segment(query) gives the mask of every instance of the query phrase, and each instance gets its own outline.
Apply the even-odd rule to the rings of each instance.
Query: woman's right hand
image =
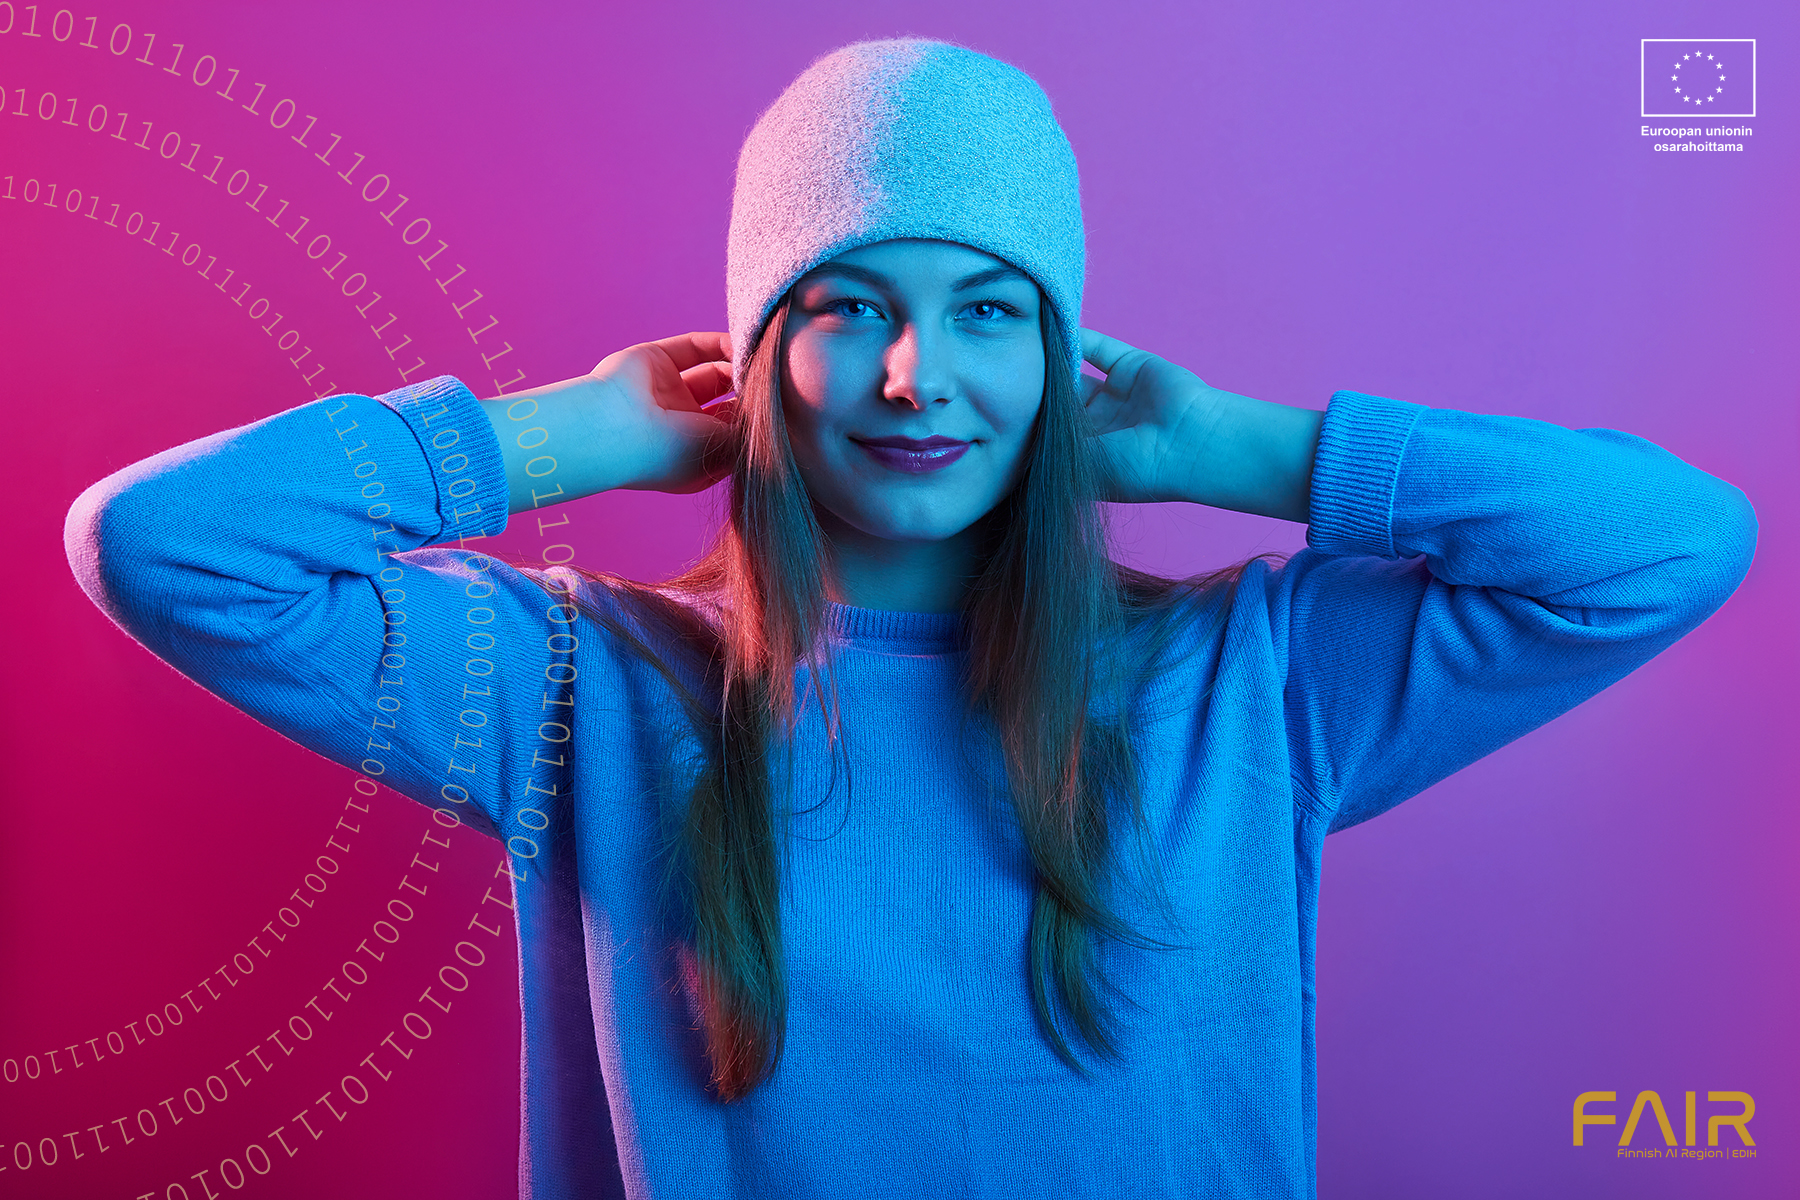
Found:
[[[683,493],[701,491],[728,475],[736,452],[736,400],[704,406],[731,390],[731,341],[725,332],[694,332],[626,347],[607,356],[587,375],[481,402],[501,445],[510,492],[510,511],[518,512],[617,488]],[[555,459],[553,472],[531,471],[546,455]]]

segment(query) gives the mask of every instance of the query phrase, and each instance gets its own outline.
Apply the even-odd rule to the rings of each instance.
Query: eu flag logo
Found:
[[[1648,117],[1752,117],[1756,116],[1755,39],[1642,39],[1641,44],[1641,115]]]

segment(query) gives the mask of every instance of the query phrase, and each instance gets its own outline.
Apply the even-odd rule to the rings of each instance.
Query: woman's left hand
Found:
[[[1206,395],[1214,390],[1190,370],[1091,329],[1080,329],[1083,358],[1106,374],[1104,380],[1083,374],[1080,381],[1084,405],[1093,433],[1098,438],[1103,500],[1138,503],[1189,499],[1184,486],[1191,467],[1193,448],[1201,440],[1210,408]]]
[[[1089,329],[1081,329],[1083,357],[1106,374],[1105,379],[1081,377],[1083,404],[1099,448],[1102,500],[1130,503],[1185,501],[1299,522],[1309,521],[1311,474],[1324,414],[1316,410],[1258,400],[1210,386],[1192,372],[1155,355]]]

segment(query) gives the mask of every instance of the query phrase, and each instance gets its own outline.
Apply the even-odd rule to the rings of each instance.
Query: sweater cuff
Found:
[[[1393,541],[1393,508],[1399,470],[1413,426],[1428,408],[1422,405],[1342,389],[1334,393],[1327,407],[1313,469],[1308,546],[1327,554],[1398,557]]]
[[[444,375],[374,397],[406,421],[432,468],[441,527],[425,544],[496,535],[506,529],[509,497],[501,450],[491,425],[473,394],[456,377]]]

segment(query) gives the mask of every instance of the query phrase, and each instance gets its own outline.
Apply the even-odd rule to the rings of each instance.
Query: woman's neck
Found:
[[[876,537],[847,525],[827,512],[817,511],[831,560],[826,582],[829,599],[851,606],[881,610],[937,613],[960,611],[968,588],[981,566],[979,524],[948,539],[905,541]]]

